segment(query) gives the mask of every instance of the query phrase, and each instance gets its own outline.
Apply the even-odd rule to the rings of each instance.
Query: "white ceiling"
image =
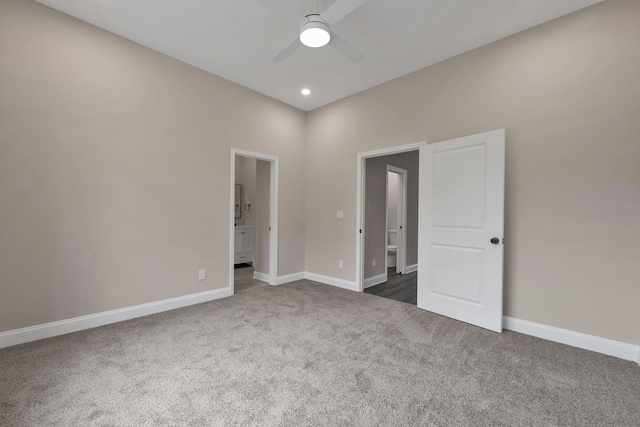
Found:
[[[313,0],[36,0],[41,3],[148,47],[303,110],[308,111],[494,41],[602,1],[596,0],[369,0],[332,26],[331,30],[366,54],[366,58],[356,64],[330,45],[316,49],[301,47],[281,63],[271,61],[272,57],[298,34],[299,25],[305,16],[313,11]],[[322,12],[334,3],[352,0],[318,0],[318,11]],[[306,97],[300,94],[300,90],[306,87],[313,93]]]

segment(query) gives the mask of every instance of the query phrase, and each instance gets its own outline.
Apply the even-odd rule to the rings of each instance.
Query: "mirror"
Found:
[[[242,202],[242,185],[240,184],[235,184],[235,218],[241,218],[242,208],[241,210]]]

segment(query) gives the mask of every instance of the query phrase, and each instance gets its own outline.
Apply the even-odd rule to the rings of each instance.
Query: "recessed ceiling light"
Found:
[[[310,94],[312,92],[308,89],[306,88],[301,90],[301,93],[306,96]]]

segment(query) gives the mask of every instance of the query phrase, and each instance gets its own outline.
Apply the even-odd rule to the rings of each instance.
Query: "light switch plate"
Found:
[[[205,280],[206,276],[206,271],[204,270],[199,270],[199,280]]]
[[[338,210],[337,212],[337,216],[335,216],[339,219],[343,219],[344,217],[344,211],[342,210]]]

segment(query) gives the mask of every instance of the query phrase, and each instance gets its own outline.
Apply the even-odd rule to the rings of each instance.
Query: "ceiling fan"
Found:
[[[316,9],[317,5],[316,0],[314,0],[314,13],[307,14],[300,26],[300,32],[293,39],[270,59],[275,62],[281,62],[294,52],[295,50],[304,45],[311,47],[320,47],[326,45],[330,41],[331,45],[353,61],[358,62],[365,58],[365,54],[342,38],[329,28],[345,17],[366,2],[368,0],[339,0],[334,3],[322,13],[318,14]]]

